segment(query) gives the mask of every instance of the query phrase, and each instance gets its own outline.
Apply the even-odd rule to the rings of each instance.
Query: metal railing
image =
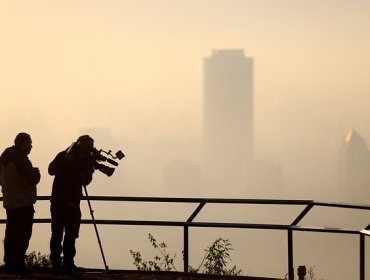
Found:
[[[370,235],[370,225],[358,230],[337,228],[317,227],[307,227],[298,225],[302,220],[315,206],[364,210],[370,210],[370,205],[366,205],[343,203],[322,202],[311,200],[288,200],[266,199],[232,199],[210,198],[173,198],[151,197],[121,197],[99,196],[89,196],[90,201],[131,202],[141,202],[180,203],[187,203],[198,204],[186,221],[162,221],[156,220],[152,221],[144,220],[90,220],[84,219],[80,222],[84,224],[121,225],[167,226],[174,227],[183,227],[184,233],[183,245],[184,249],[184,272],[187,273],[189,268],[189,228],[193,227],[212,228],[229,228],[252,229],[275,230],[282,230],[287,232],[288,250],[288,280],[294,280],[293,243],[293,233],[297,231],[333,233],[355,235],[359,236],[360,256],[359,260],[360,280],[365,280],[365,236]],[[288,224],[266,224],[244,223],[206,222],[193,222],[197,216],[207,204],[225,204],[264,205],[281,205],[304,206],[304,209]],[[50,223],[52,219],[34,219],[34,223]],[[39,196],[37,200],[49,200],[50,196]],[[6,219],[0,219],[0,224],[6,223]],[[83,200],[88,199],[84,196]],[[1,202],[3,197],[0,197]]]

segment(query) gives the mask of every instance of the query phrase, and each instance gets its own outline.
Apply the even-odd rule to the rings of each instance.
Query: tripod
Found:
[[[85,193],[85,194],[88,204],[89,208],[93,223],[94,227],[98,242],[101,253],[105,268],[105,269],[107,273],[109,269],[108,268],[105,258],[101,242],[98,231],[97,226],[95,222],[94,213],[93,215],[94,211],[92,209],[88,194],[87,190],[85,185],[83,186]]]

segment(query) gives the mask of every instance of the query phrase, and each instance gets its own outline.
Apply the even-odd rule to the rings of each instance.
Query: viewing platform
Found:
[[[249,230],[253,229],[279,231],[286,232],[287,244],[286,266],[287,279],[291,280],[298,279],[295,272],[297,267],[294,263],[294,233],[299,232],[325,233],[355,236],[358,238],[359,258],[358,257],[359,280],[365,280],[365,245],[366,237],[370,235],[370,225],[364,224],[360,228],[352,229],[322,226],[320,227],[300,226],[301,221],[315,208],[319,207],[324,209],[329,208],[348,209],[366,211],[370,211],[370,205],[364,205],[344,203],[325,202],[310,200],[289,200],[267,199],[227,199],[205,198],[174,198],[152,197],[123,197],[92,196],[82,198],[87,201],[125,202],[193,204],[194,208],[189,217],[182,220],[173,220],[169,221],[159,220],[108,220],[94,219],[91,208],[92,219],[82,219],[81,224],[94,224],[105,269],[87,269],[82,273],[70,276],[62,275],[53,275],[46,269],[42,271],[36,271],[30,275],[12,275],[0,272],[0,279],[95,279],[100,280],[121,279],[148,280],[177,279],[181,280],[210,279],[283,280],[284,275],[273,275],[280,278],[269,278],[249,276],[222,276],[191,273],[189,267],[190,250],[189,243],[189,228],[221,228]],[[182,244],[183,250],[183,272],[162,272],[131,270],[109,270],[104,255],[96,225],[152,226],[182,228],[183,232]],[[300,206],[301,210],[296,213],[287,223],[274,224],[258,223],[212,222],[199,221],[195,219],[205,206],[212,204],[219,204],[230,205],[234,204],[253,205]],[[35,218],[34,223],[46,224],[51,222],[50,218],[42,219]],[[50,200],[49,196],[39,196],[37,200]],[[0,219],[0,224],[6,224],[6,219]]]
[[[276,278],[270,278],[246,276],[226,276],[214,275],[198,274],[178,272],[161,272],[147,271],[115,270],[107,272],[103,270],[90,269],[86,269],[86,272],[70,275],[55,275],[45,270],[37,271],[28,275],[14,275],[0,272],[0,279],[5,280],[12,280],[16,279],[29,280],[68,279],[104,280],[117,280],[121,279],[130,280],[207,280],[211,279],[220,280],[283,280]]]

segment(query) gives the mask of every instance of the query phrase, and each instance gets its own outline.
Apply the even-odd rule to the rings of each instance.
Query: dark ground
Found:
[[[280,280],[282,279],[271,278],[240,276],[221,276],[198,274],[189,274],[169,272],[159,272],[137,271],[111,271],[107,273],[104,271],[87,271],[83,273],[79,274],[71,275],[54,275],[46,271],[41,271],[37,272],[34,272],[28,275],[14,275],[0,272],[0,279],[3,280],[34,280],[38,279],[47,280],[55,280],[68,279],[72,280],[76,279],[97,280],[116,280],[120,279],[131,280],[203,280],[213,279],[224,280]]]

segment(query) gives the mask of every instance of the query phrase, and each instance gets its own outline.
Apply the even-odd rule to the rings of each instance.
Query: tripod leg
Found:
[[[98,242],[101,253],[105,268],[106,271],[108,272],[109,269],[108,268],[105,258],[101,242],[98,231],[93,212],[95,212],[92,209],[88,194],[86,187],[87,186],[83,186],[85,193],[89,208],[90,212],[94,227]]]

